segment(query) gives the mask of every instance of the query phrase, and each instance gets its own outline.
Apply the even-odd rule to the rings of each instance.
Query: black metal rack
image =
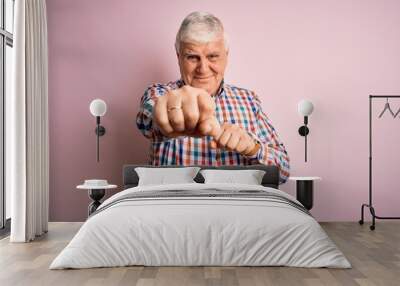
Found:
[[[370,95],[369,98],[369,204],[362,204],[361,211],[361,220],[360,218],[359,223],[361,226],[364,222],[364,207],[369,207],[372,218],[372,225],[370,225],[370,230],[375,230],[375,219],[400,219],[400,217],[385,217],[376,215],[375,210],[373,206],[372,199],[372,102],[374,98],[400,98],[400,95]]]

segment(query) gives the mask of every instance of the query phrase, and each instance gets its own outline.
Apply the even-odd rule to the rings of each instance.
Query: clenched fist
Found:
[[[214,100],[205,90],[186,85],[181,88],[173,90],[169,90],[165,95],[157,98],[153,112],[153,119],[159,128],[162,134],[168,137],[174,137],[186,135],[195,136],[205,136],[210,135],[214,137],[218,136],[220,133],[220,126],[215,116],[215,104]]]
[[[247,156],[252,156],[256,154],[260,147],[258,143],[256,143],[254,139],[248,134],[246,130],[242,129],[240,126],[233,124],[225,123],[221,125],[220,134],[214,138],[214,139],[211,143],[211,148],[223,148],[232,151],[237,152],[242,155]]]

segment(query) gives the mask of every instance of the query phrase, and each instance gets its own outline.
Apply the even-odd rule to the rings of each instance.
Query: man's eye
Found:
[[[197,56],[193,55],[188,55],[187,58],[189,60],[197,60]]]
[[[219,56],[217,55],[211,55],[210,54],[209,59],[214,60],[218,59]]]

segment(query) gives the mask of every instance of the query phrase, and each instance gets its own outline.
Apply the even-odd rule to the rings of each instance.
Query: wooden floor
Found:
[[[379,221],[375,231],[370,231],[367,225],[360,226],[356,223],[322,223],[323,227],[343,252],[352,264],[353,268],[348,270],[332,269],[314,269],[279,267],[130,267],[75,270],[48,270],[49,264],[73,236],[80,227],[82,223],[50,223],[48,234],[32,243],[10,244],[8,237],[0,241],[0,286],[35,285],[66,285],[70,286],[81,285],[138,285],[142,286],[159,285],[175,286],[182,285],[253,285],[257,286],[266,285],[347,285],[381,285],[385,286],[400,285],[400,222]]]

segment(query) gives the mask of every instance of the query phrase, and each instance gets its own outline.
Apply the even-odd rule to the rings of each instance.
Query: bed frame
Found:
[[[263,178],[262,183],[263,186],[279,189],[279,171],[278,167],[268,165],[268,166],[259,164],[261,165],[234,166],[222,166],[218,167],[212,166],[196,166],[202,169],[209,169],[232,170],[247,170],[251,169],[262,170],[267,171]],[[146,165],[123,165],[123,189],[134,187],[138,185],[139,178],[134,168],[138,167],[158,168],[158,166]],[[200,173],[198,173],[194,180],[199,183],[204,183],[204,179]],[[164,168],[174,168],[181,167],[183,166],[161,166]]]

